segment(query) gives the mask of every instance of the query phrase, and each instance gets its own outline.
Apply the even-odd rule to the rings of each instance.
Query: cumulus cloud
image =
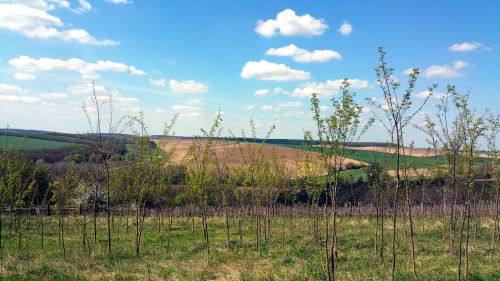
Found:
[[[296,97],[311,97],[313,93],[317,94],[319,98],[328,98],[333,96],[337,94],[342,84],[343,79],[339,79],[337,80],[328,80],[324,82],[320,83],[315,82],[307,83],[301,87],[294,89],[292,95]],[[365,89],[369,87],[369,84],[367,80],[355,79],[348,79],[351,88],[356,89]]]
[[[403,71],[403,74],[408,75],[410,75],[413,71],[414,68],[412,67],[413,68],[408,68]]]
[[[339,60],[343,57],[338,52],[331,50],[317,50],[309,51],[305,49],[300,48],[293,44],[279,48],[272,48],[267,50],[265,54],[271,56],[292,57],[295,61],[304,63],[315,62],[326,62],[335,59]]]
[[[36,76],[32,74],[26,73],[16,73],[14,76],[15,79],[17,80],[26,81],[31,80],[35,80],[36,78]]]
[[[261,108],[262,110],[267,111],[273,110],[273,106],[271,105],[262,105]]]
[[[153,79],[149,78],[148,80],[151,86],[161,87],[165,87],[166,80],[164,79]]]
[[[289,92],[280,87],[276,87],[273,91],[274,94],[288,94]]]
[[[241,77],[247,79],[267,80],[278,81],[306,80],[310,78],[310,73],[305,71],[299,70],[294,69],[289,67],[284,64],[278,64],[266,61],[267,60],[262,60],[258,61],[250,61],[245,64],[242,69],[241,73]]]
[[[295,117],[304,115],[305,113],[304,111],[290,110],[292,111],[285,112],[283,115],[286,117]]]
[[[258,89],[260,90],[256,90],[254,93],[255,96],[258,97],[264,97],[268,95],[269,94],[269,90],[267,89]]]
[[[68,97],[69,96],[65,93],[43,93],[39,95],[39,96],[44,99],[64,99]]]
[[[135,76],[142,76],[147,74],[142,70],[135,68],[137,67],[131,66],[130,65],[129,69],[132,75]]]
[[[208,91],[208,86],[200,82],[199,82],[192,80],[185,80],[181,81],[177,80],[169,80],[169,82],[170,90],[175,93],[204,93]]]
[[[128,71],[133,75],[145,75],[144,71],[138,69],[133,66],[129,66],[123,63],[114,62],[108,60],[104,61],[100,60],[93,63],[77,58],[71,58],[66,60],[49,58],[43,58],[37,59],[26,56],[23,55],[9,60],[9,64],[13,66],[18,73],[15,74],[19,77],[28,77],[32,80],[36,78],[34,73],[40,72],[57,71],[78,72],[85,79],[92,79],[100,77],[99,72],[124,72]]]
[[[184,101],[184,104],[192,106],[198,106],[203,104],[203,101],[201,99],[197,99],[193,98],[194,99],[188,99]]]
[[[361,112],[363,113],[367,113],[371,112],[371,109],[368,107],[362,107]]]
[[[0,95],[0,102],[17,103],[30,104],[34,104],[39,103],[42,101],[37,97],[26,96],[12,95]]]
[[[252,105],[244,105],[246,106],[242,106],[241,109],[244,111],[250,111],[254,109],[255,107]]]
[[[111,98],[114,108],[125,111],[132,111],[136,112],[141,110],[138,106],[139,99],[132,97],[127,97],[122,95],[119,91],[112,89],[108,89],[102,85],[94,85],[94,89],[96,93],[97,99],[102,102],[109,102]],[[67,89],[67,93],[86,97],[86,103],[91,105],[91,103],[89,98],[93,91],[91,83],[84,84],[71,86]]]
[[[278,33],[287,36],[304,36],[309,37],[322,35],[328,28],[328,26],[323,19],[316,19],[308,14],[300,15],[296,15],[295,11],[291,9],[287,9],[278,13],[275,19],[259,20],[255,29],[256,32],[262,36],[267,37],[271,37]]]
[[[106,39],[98,39],[93,36],[83,29],[74,28],[70,29],[64,29],[64,24],[61,19],[48,12],[56,7],[69,7],[69,2],[65,1],[50,1],[50,3],[45,1],[19,1],[15,2],[0,2],[0,28],[6,29],[30,38],[49,39],[57,39],[62,41],[75,42],[83,44],[107,46],[119,45],[118,41]],[[80,11],[91,10],[91,5],[86,1],[80,0]]]
[[[435,99],[442,99],[446,97],[448,95],[445,93],[441,93],[433,92],[432,96],[431,97]],[[422,91],[416,94],[417,97],[421,98],[425,98],[429,97],[430,93],[428,90],[424,90],[426,91]]]
[[[25,90],[18,86],[9,84],[4,84],[0,83],[0,94],[17,94],[25,92]]]
[[[470,52],[480,48],[484,46],[481,43],[477,42],[464,42],[462,43],[456,43],[452,45],[448,48],[450,51],[457,52]]]
[[[278,107],[281,108],[296,108],[301,106],[303,104],[300,102],[280,102],[282,103],[278,103]]]
[[[109,92],[104,86],[96,84],[93,89],[91,82],[86,84],[79,85],[75,85],[68,87],[67,91],[69,94],[81,96],[89,96],[92,92],[94,89],[96,93],[98,95],[105,95],[109,94]]]
[[[455,61],[451,66],[449,65],[432,65],[425,69],[424,74],[423,72],[424,77],[429,78],[437,77],[446,78],[450,78],[459,77],[465,75],[460,70],[470,66],[471,65],[467,62],[461,61]]]
[[[353,30],[352,26],[349,22],[345,22],[339,27],[338,31],[342,34],[340,35],[346,36],[350,34]]]
[[[80,5],[81,6],[76,9],[75,8],[75,12],[79,13],[86,12],[92,10],[92,5],[86,0],[78,0],[78,1]]]
[[[177,113],[182,117],[196,117],[201,116],[201,107],[197,106],[193,106],[181,104],[177,104],[172,106],[172,110]]]
[[[114,4],[130,4],[133,2],[129,0],[105,0],[106,2]]]

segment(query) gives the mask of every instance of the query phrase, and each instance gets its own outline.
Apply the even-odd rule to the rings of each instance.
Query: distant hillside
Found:
[[[305,145],[305,141],[302,139],[274,139],[250,138],[223,138],[226,140],[234,141],[251,142],[260,143],[264,142],[270,144],[284,146],[292,146]],[[381,142],[355,142],[353,143],[348,143],[344,144],[345,146],[356,147],[365,147],[369,146],[378,147],[386,147],[391,145]],[[194,137],[177,136],[168,137],[169,139],[190,140]],[[161,135],[152,135],[151,137],[153,140],[161,138]],[[319,144],[319,142],[316,143]]]
[[[32,150],[51,149],[55,149],[69,146],[73,145],[70,142],[58,141],[55,140],[41,139],[29,137],[25,137],[9,135],[5,136],[6,135],[0,135],[0,150],[3,150],[6,144],[8,149],[13,150]]]
[[[6,134],[9,136],[24,138],[44,140],[69,143],[76,144],[81,144],[88,145],[94,143],[96,140],[96,134],[77,134],[54,132],[35,130],[13,129],[4,130],[6,129],[0,129],[2,136]],[[102,137],[104,138],[111,137],[116,138],[122,141],[127,142],[131,141],[136,136],[124,134],[103,134]]]
[[[0,140],[0,152],[6,147],[10,150],[18,150],[23,151],[28,158],[34,160],[42,159],[46,162],[51,163],[62,161],[68,156],[77,155],[83,159],[87,159],[90,155],[94,153],[95,146],[91,146],[97,141],[97,135],[93,134],[75,134],[51,132],[36,130],[10,129],[1,129]],[[127,144],[132,142],[135,136],[122,134],[115,134],[109,135],[105,134],[102,136],[105,140],[112,137],[113,149],[116,153],[123,155],[127,152]]]

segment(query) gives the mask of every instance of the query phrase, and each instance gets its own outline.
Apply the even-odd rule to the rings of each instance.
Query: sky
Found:
[[[113,96],[113,119],[144,113],[149,134],[161,134],[164,123],[179,114],[174,131],[176,135],[193,136],[209,126],[219,108],[223,113],[223,127],[238,136],[243,128],[248,131],[248,121],[252,117],[262,138],[274,121],[277,125],[273,138],[302,138],[304,130],[313,130],[309,99],[312,92],[318,92],[325,115],[331,110],[331,98],[338,97],[339,85],[343,78],[348,78],[357,100],[364,108],[363,117],[366,121],[373,113],[365,98],[383,97],[377,83],[374,69],[378,63],[377,46],[384,46],[388,63],[394,70],[394,76],[405,84],[408,69],[419,66],[421,73],[414,95],[416,105],[423,101],[427,87],[439,83],[436,93],[444,93],[448,84],[453,84],[460,93],[470,91],[471,105],[480,112],[488,109],[495,113],[500,113],[500,1],[280,1],[223,1],[65,0],[0,0],[0,127],[31,129],[76,133],[89,132],[90,128],[82,108],[83,103],[92,119],[96,110],[89,102],[92,80],[99,96]],[[360,139],[367,141],[386,141],[388,137],[381,124],[376,124]],[[410,127],[407,133],[417,146],[426,146],[425,135]],[[422,111],[432,116],[439,99],[432,97]],[[415,117],[415,124],[423,123],[423,113]],[[110,115],[105,106],[105,118]]]

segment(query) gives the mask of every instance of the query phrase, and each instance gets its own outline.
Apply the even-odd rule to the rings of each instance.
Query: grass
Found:
[[[340,172],[341,177],[352,179],[353,181],[357,181],[359,180],[363,181],[367,181],[368,177],[368,172],[366,167],[362,167],[364,168],[345,170]]]
[[[272,236],[264,244],[260,255],[255,249],[255,222],[249,219],[244,221],[244,248],[240,247],[237,229],[237,220],[231,219],[231,249],[225,247],[225,231],[223,219],[211,217],[209,221],[212,261],[210,265],[206,265],[200,223],[197,218],[194,233],[191,232],[191,221],[186,217],[174,218],[170,235],[166,217],[160,233],[155,226],[155,218],[147,218],[144,232],[141,257],[136,257],[134,253],[134,239],[135,229],[130,218],[128,232],[125,217],[116,217],[113,241],[113,253],[111,257],[107,257],[106,231],[105,218],[100,217],[97,243],[93,241],[91,224],[88,217],[88,234],[91,244],[90,257],[82,251],[81,217],[65,217],[66,237],[66,258],[58,243],[57,218],[45,218],[45,245],[42,251],[39,237],[38,218],[23,219],[21,226],[21,236],[15,233],[9,234],[9,218],[4,216],[3,238],[4,242],[3,261],[4,275],[1,280],[250,280],[324,280],[322,261],[321,242],[312,238],[309,229],[309,221],[303,218],[287,219],[284,225],[284,247],[282,243],[283,220],[275,219],[272,223]],[[386,221],[385,261],[381,264],[374,252],[374,220],[365,218],[339,218],[339,233],[340,257],[338,261],[337,280],[389,280],[390,258],[390,222]],[[456,258],[449,254],[447,245],[441,241],[440,222],[430,218],[425,220],[425,232],[421,231],[422,220],[415,221],[418,280],[454,280],[456,276]],[[500,280],[500,254],[492,258],[488,251],[491,239],[491,220],[485,219],[479,229],[476,242],[471,242],[470,262],[471,280]],[[397,242],[398,257],[397,280],[412,280],[411,266],[404,236],[400,233]]]
[[[54,149],[74,145],[69,142],[56,141],[50,140],[45,140],[27,137],[27,138],[15,136],[8,136],[0,135],[0,149],[3,149],[7,140],[7,145],[9,149],[20,150],[33,150],[50,149]]]

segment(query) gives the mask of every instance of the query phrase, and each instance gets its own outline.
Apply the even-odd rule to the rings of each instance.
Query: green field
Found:
[[[171,226],[166,216],[158,230],[156,217],[147,218],[144,230],[141,255],[137,258],[134,251],[135,228],[133,224],[134,218],[117,217],[113,218],[113,252],[110,258],[107,254],[106,223],[105,217],[100,217],[99,223],[98,240],[94,242],[91,218],[87,215],[87,235],[90,245],[90,252],[82,247],[82,229],[83,216],[71,216],[63,217],[65,238],[63,243],[66,250],[64,257],[59,236],[57,217],[44,217],[44,247],[41,246],[39,217],[23,218],[19,227],[21,233],[16,233],[15,228],[10,233],[8,225],[3,226],[3,280],[324,280],[322,249],[321,239],[314,239],[311,231],[311,221],[303,218],[283,219],[276,217],[272,222],[271,236],[262,237],[262,248],[260,254],[255,247],[255,221],[247,218],[243,223],[243,244],[240,244],[237,218],[230,218],[230,247],[226,248],[225,224],[222,217],[211,217],[208,222],[211,247],[211,265],[205,264],[203,242],[200,219],[196,218],[194,232],[192,232],[190,217],[174,217]],[[342,217],[339,221],[339,258],[337,264],[337,280],[390,280],[391,251],[390,222],[386,220],[385,260],[381,263],[375,251],[374,228],[375,220],[362,217]],[[448,244],[442,241],[440,222],[430,218],[415,220],[415,233],[417,272],[417,280],[456,280],[456,256],[448,252]],[[500,254],[493,257],[489,253],[492,219],[484,219],[479,226],[476,238],[471,242],[469,267],[470,275],[469,280],[500,280]],[[396,280],[412,280],[408,246],[400,222],[397,242],[398,262],[396,274]],[[6,225],[11,220],[4,215]]]
[[[359,150],[355,150],[347,149],[347,157],[349,158],[367,163],[385,163],[390,170],[396,167],[396,158],[395,154],[383,152],[371,151]],[[406,161],[408,166],[418,168],[431,167],[435,165],[436,157],[426,157],[406,156]],[[321,150],[317,147],[313,147],[306,145],[282,145],[287,147],[309,151],[319,152]],[[437,156],[438,160],[440,164],[444,164],[445,160],[443,156]]]
[[[347,158],[349,158],[367,163],[385,163],[389,169],[394,169],[396,166],[396,155],[392,153],[381,152],[375,151],[357,150],[347,149]],[[411,156],[406,156],[406,162],[408,167],[413,168],[428,168],[433,167],[436,163],[436,157],[434,156],[423,157]],[[321,150],[317,147],[313,147],[306,145],[280,145],[283,146],[302,150],[318,152]],[[440,165],[445,164],[445,156],[437,156],[437,159]],[[484,163],[488,158],[477,158],[476,161],[478,163]]]
[[[4,148],[7,139],[7,145],[8,149],[17,150],[33,150],[48,149],[52,149],[70,146],[72,145],[72,143],[59,141],[47,140],[38,139],[34,138],[13,136],[8,136],[0,135],[0,150]]]

